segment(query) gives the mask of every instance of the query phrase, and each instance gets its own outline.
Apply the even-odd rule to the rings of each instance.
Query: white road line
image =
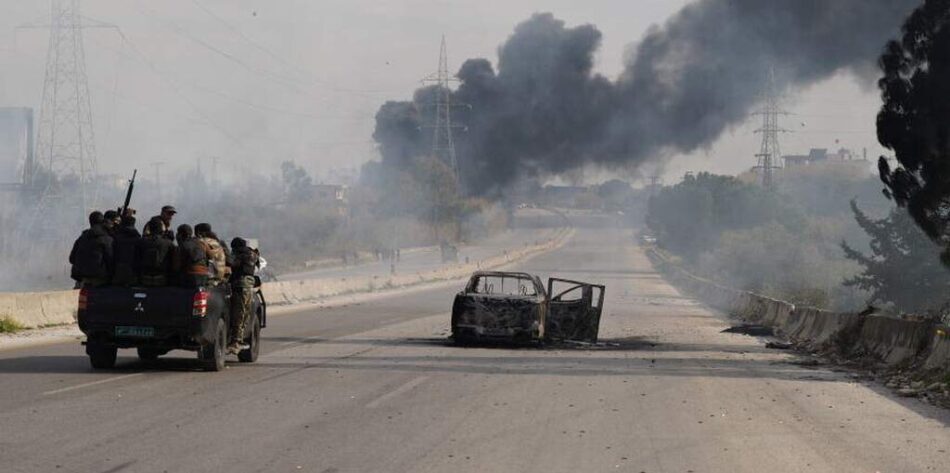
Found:
[[[388,393],[383,395],[364,406],[369,409],[375,409],[387,401],[411,390],[424,382],[428,379],[428,376],[421,376],[407,382]]]
[[[41,393],[45,396],[52,395],[75,390],[97,385],[130,378],[142,375],[144,373],[134,373],[105,379],[96,381],[67,387]]]

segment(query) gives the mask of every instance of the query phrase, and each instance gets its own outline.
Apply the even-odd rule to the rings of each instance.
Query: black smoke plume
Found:
[[[457,133],[460,166],[464,189],[471,194],[493,194],[517,178],[556,175],[591,164],[609,168],[632,168],[648,160],[691,151],[710,145],[723,131],[746,120],[760,99],[771,68],[775,70],[779,88],[801,87],[845,70],[868,75],[887,38],[897,32],[901,21],[920,0],[699,0],[683,8],[662,26],[651,29],[631,51],[625,70],[615,81],[593,73],[594,56],[601,42],[601,33],[592,25],[569,27],[549,13],[537,14],[519,25],[498,52],[497,70],[487,59],[468,59],[457,72],[462,84],[453,95],[455,102],[471,106],[456,108],[455,120],[466,129]],[[412,102],[389,102],[378,113],[376,134],[385,164],[403,166],[407,157],[428,153],[431,141],[432,89],[419,89]]]

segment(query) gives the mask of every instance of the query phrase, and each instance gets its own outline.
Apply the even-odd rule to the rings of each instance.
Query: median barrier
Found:
[[[546,242],[509,251],[505,254],[477,261],[446,266],[430,270],[384,277],[372,276],[349,278],[329,278],[265,283],[263,289],[268,304],[273,306],[288,305],[340,295],[371,292],[380,290],[407,287],[424,283],[461,279],[480,269],[496,269],[539,253],[559,247],[573,234],[573,230],[562,229]],[[7,317],[26,329],[75,323],[78,298],[78,291],[60,291],[24,293],[0,293],[0,318]]]
[[[69,291],[35,292],[27,293],[0,293],[0,318],[6,317],[12,320],[24,328],[32,328],[68,324],[75,322],[78,299],[78,291],[71,290]]]

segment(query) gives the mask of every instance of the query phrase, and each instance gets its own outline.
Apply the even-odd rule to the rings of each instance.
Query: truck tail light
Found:
[[[88,290],[84,288],[79,291],[78,304],[78,310],[82,311],[88,308]]]
[[[209,293],[203,290],[196,293],[193,298],[193,316],[200,317],[205,317],[207,314],[208,301]]]

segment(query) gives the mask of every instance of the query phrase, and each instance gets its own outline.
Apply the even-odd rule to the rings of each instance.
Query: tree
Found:
[[[939,247],[932,242],[925,233],[915,226],[912,217],[902,209],[893,209],[886,219],[872,220],[857,207],[856,202],[852,200],[851,207],[855,220],[870,237],[870,255],[866,255],[854,249],[843,241],[841,245],[847,259],[857,262],[863,269],[861,273],[845,281],[844,286],[855,287],[870,292],[870,302],[891,304],[901,311],[920,312],[936,308],[946,300],[946,291],[950,282],[950,273],[940,263],[938,257]]]
[[[790,227],[802,224],[802,216],[785,204],[774,194],[754,185],[744,183],[731,176],[720,176],[707,173],[701,173],[695,176],[687,175],[682,182],[674,186],[665,188],[648,203],[647,223],[662,244],[672,251],[692,259],[713,247],[725,230],[740,230],[776,221]]]
[[[311,199],[313,194],[312,179],[302,167],[290,161],[286,161],[281,164],[281,173],[283,182],[285,186],[288,200],[293,203],[305,202]]]
[[[950,0],[926,0],[904,23],[901,39],[889,42],[879,62],[885,76],[879,82],[884,104],[877,118],[878,139],[883,146],[894,151],[899,166],[894,170],[883,156],[879,162],[880,177],[886,186],[885,194],[907,210],[926,235],[944,248],[942,256],[945,263],[950,264],[950,129],[947,125],[950,121]]]

